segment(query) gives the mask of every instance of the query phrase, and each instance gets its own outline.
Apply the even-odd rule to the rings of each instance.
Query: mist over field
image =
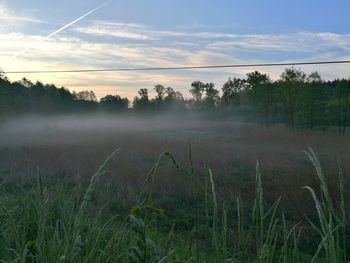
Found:
[[[46,115],[26,115],[4,120],[0,127],[0,146],[6,146],[35,145],[68,144],[72,145],[100,143],[106,142],[109,140],[118,140],[120,136],[128,137],[131,141],[141,135],[146,136],[157,136],[160,138],[170,135],[174,136],[179,136],[182,140],[187,138],[189,142],[193,138],[202,136],[217,131],[226,127],[231,127],[231,135],[235,137],[239,136],[240,130],[238,121],[232,125],[232,122],[226,120],[216,121],[204,114],[192,114],[183,115],[175,113],[169,113],[149,115],[122,114],[116,115],[105,113],[93,113],[89,114],[76,114]]]
[[[28,115],[6,120],[0,125],[0,132],[1,136],[0,141],[1,145],[24,144],[42,144],[46,143],[50,144],[71,143],[75,144],[97,140],[107,140],[106,135],[112,136],[114,133],[117,137],[122,133],[130,133],[130,135],[137,133],[159,132],[169,130],[179,130],[189,128],[194,128],[201,125],[205,125],[204,121],[192,119],[187,116],[185,119],[178,115],[165,114],[162,116],[157,115],[156,117],[148,116],[120,115],[92,113],[90,114],[69,114],[45,116],[43,115]],[[90,140],[88,135],[91,135]]]
[[[117,148],[121,149],[119,158],[106,180],[122,183],[116,187],[123,188],[126,184],[137,192],[149,170],[162,152],[167,151],[173,154],[182,167],[189,165],[189,145],[191,148],[194,164],[199,173],[205,173],[206,167],[210,167],[215,175],[220,195],[239,194],[247,185],[253,185],[256,161],[260,162],[264,180],[276,182],[271,186],[274,191],[267,191],[270,199],[277,198],[284,190],[289,192],[288,202],[300,208],[306,204],[303,200],[299,205],[295,201],[300,199],[301,187],[309,183],[313,184],[312,166],[307,163],[304,151],[310,146],[318,153],[321,160],[327,161],[326,170],[336,174],[338,161],[342,160],[344,169],[348,169],[348,151],[350,144],[348,138],[340,135],[315,131],[303,131],[293,132],[282,126],[277,126],[268,128],[236,119],[216,118],[207,114],[189,114],[185,115],[170,113],[148,115],[93,113],[87,114],[41,115],[25,115],[3,121],[0,127],[0,164],[3,172],[9,172],[12,176],[11,180],[28,180],[36,175],[38,169],[44,174],[59,178],[66,177],[74,178],[78,176],[86,183],[107,156]],[[166,170],[161,170],[159,191],[172,192],[177,195],[189,193],[188,182],[177,177],[174,169]],[[253,187],[248,191],[243,191],[242,195],[253,195]],[[267,182],[266,189],[270,187]]]

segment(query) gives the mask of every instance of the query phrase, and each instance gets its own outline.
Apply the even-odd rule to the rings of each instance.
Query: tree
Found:
[[[7,78],[3,71],[0,68],[0,114],[1,114],[6,111],[7,106],[6,97],[8,89],[8,86],[10,86],[10,83]]]
[[[220,99],[219,92],[216,88],[215,90],[215,84],[213,83],[207,83],[204,85],[205,91],[205,95],[206,95],[205,99],[205,103],[206,107],[211,108],[215,107]]]
[[[229,78],[227,82],[224,83],[222,90],[222,97],[221,99],[224,106],[235,106],[239,107],[240,105],[240,93],[244,91],[246,86],[246,82],[244,79],[234,78]]]
[[[77,92],[79,93],[73,92],[73,96],[74,96],[76,100],[86,101],[91,102],[97,102],[97,98],[94,92],[92,91],[82,90],[84,91]]]
[[[258,116],[263,116],[264,121],[266,128],[270,122],[270,116],[272,107],[273,99],[273,95],[271,81],[267,74],[263,74],[257,71],[247,74],[247,81],[250,97],[250,101]]]
[[[165,93],[165,87],[162,85],[159,84],[155,86],[154,89],[155,90],[157,94],[156,98],[162,101],[164,97]]]
[[[3,80],[8,81],[8,79],[5,74],[3,70],[0,68],[0,80]]]
[[[326,96],[324,83],[320,76],[318,72],[314,72],[307,76],[305,86],[302,92],[302,98],[300,98],[301,103],[300,104],[300,112],[299,116],[301,125],[312,130],[314,129],[315,125],[322,126],[324,123],[325,116],[326,114],[325,110],[326,106]]]
[[[143,99],[148,99],[148,90],[147,88],[143,88],[139,90],[138,93],[142,100]]]
[[[31,81],[25,78],[23,78],[18,82],[21,83],[24,87],[29,88],[33,87],[34,85]]]
[[[154,89],[157,94],[154,100],[154,106],[159,109],[160,108],[162,107],[165,94],[165,90],[166,90],[164,86],[159,84],[155,86]]]
[[[182,107],[184,104],[184,100],[183,96],[180,92],[176,91],[171,87],[167,87],[165,90],[165,93],[166,95],[164,99],[164,106],[167,107],[167,108],[176,106],[178,108]]]
[[[177,100],[184,101],[184,98],[182,93],[178,91],[176,91],[175,94],[175,99]]]
[[[301,92],[304,87],[306,76],[304,72],[298,69],[292,68],[287,68],[282,74],[280,84],[281,89],[285,115],[287,124],[290,128],[295,129],[296,119],[296,114],[298,110],[298,105],[300,97]]]
[[[194,98],[196,102],[200,102],[202,100],[203,92],[205,91],[205,87],[206,88],[204,83],[200,81],[194,81],[196,82],[192,82],[190,92]]]
[[[168,86],[165,90],[166,98],[165,96],[164,102],[165,104],[169,104],[173,103],[173,101],[177,99],[177,95],[173,88],[169,87]],[[180,92],[181,96],[183,95]]]
[[[345,134],[348,124],[349,126],[350,108],[350,81],[348,80],[343,79],[341,80],[337,80],[335,84],[336,93],[337,117],[337,121],[338,131],[341,133]]]
[[[126,98],[122,98],[118,95],[108,95],[100,99],[100,103],[103,108],[109,110],[125,110],[127,109],[129,104],[129,100]]]
[[[150,103],[148,95],[148,89],[144,88],[143,88],[139,90],[138,93],[140,97],[136,96],[134,99],[133,103],[133,107],[137,110],[141,110],[142,111],[148,109],[150,105]]]

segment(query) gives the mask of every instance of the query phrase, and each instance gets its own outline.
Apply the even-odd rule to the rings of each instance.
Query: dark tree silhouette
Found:
[[[246,82],[244,79],[234,78],[229,78],[227,82],[223,84],[222,93],[222,103],[224,106],[228,106],[239,107],[240,105],[240,97],[241,95],[244,91],[246,87]]]
[[[271,81],[268,75],[262,73],[256,71],[247,74],[247,80],[246,80],[250,94],[251,99],[250,102],[258,118],[262,117],[266,126],[268,126],[270,121],[270,116],[273,105],[273,86],[271,85]]]
[[[72,93],[74,97],[78,100],[86,101],[91,102],[97,102],[97,98],[94,92],[92,91],[82,90],[84,91],[77,92],[79,93],[74,92]]]
[[[205,90],[205,84],[203,82],[199,81],[196,81],[191,84],[192,89],[191,87],[190,92],[196,101],[199,102],[202,100],[203,93]]]
[[[128,109],[129,101],[127,98],[122,98],[118,95],[108,95],[100,99],[100,104],[103,109],[110,111],[124,111]]]
[[[136,96],[134,99],[133,104],[133,108],[135,108],[137,110],[144,110],[149,109],[150,105],[150,103],[148,95],[148,89],[144,88],[143,88],[139,90],[138,93],[140,97]]]
[[[284,110],[287,124],[290,128],[295,129],[297,108],[300,101],[303,88],[305,88],[305,84],[306,74],[300,70],[293,68],[289,68],[284,71],[281,76],[281,80],[280,82],[282,94]]]
[[[220,98],[219,91],[215,89],[215,87],[214,83],[207,83],[204,85],[205,91],[205,106],[208,108],[214,108],[217,104],[218,103]]]

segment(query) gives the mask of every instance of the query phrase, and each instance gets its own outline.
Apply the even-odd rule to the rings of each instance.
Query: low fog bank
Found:
[[[138,136],[138,134],[157,134],[158,132],[165,133],[179,133],[188,134],[192,136],[210,130],[225,130],[228,126],[232,129],[233,121],[214,120],[205,115],[193,114],[183,115],[179,114],[147,115],[135,115],[129,114],[119,115],[95,113],[95,114],[46,115],[28,115],[10,118],[5,119],[1,121],[0,130],[0,146],[38,144],[73,144],[105,140],[113,136]],[[239,127],[239,123],[235,121],[234,126]]]
[[[122,150],[109,169],[108,176],[104,177],[115,191],[126,191],[137,195],[143,186],[145,177],[162,152],[167,151],[174,155],[183,172],[189,171],[189,142],[191,146],[191,154],[196,174],[204,178],[207,174],[207,167],[210,167],[215,177],[218,193],[237,196],[238,192],[248,195],[254,191],[256,163],[259,159],[261,173],[263,174],[266,198],[273,202],[286,191],[290,199],[288,206],[297,208],[304,203],[302,185],[312,185],[315,181],[313,167],[303,152],[310,145],[320,158],[326,173],[337,178],[339,159],[343,162],[345,175],[350,169],[350,157],[348,153],[350,146],[350,137],[335,134],[306,131],[302,132],[293,132],[285,127],[273,126],[267,128],[262,125],[223,119],[216,119],[207,115],[170,114],[158,115],[143,115],[123,114],[119,115],[97,114],[84,114],[80,115],[23,116],[0,121],[0,180],[19,182],[29,182],[36,176],[39,168],[41,174],[48,178],[68,178],[68,180],[87,182],[111,152],[118,148]],[[163,159],[157,179],[159,193],[190,194],[190,176],[179,176],[169,160]]]

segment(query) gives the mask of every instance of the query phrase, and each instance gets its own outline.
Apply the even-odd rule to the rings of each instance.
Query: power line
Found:
[[[349,64],[350,60],[335,60],[333,61],[324,61],[302,62],[278,63],[272,63],[250,64],[242,64],[220,65],[215,65],[193,66],[166,67],[154,67],[132,68],[116,68],[94,69],[58,70],[41,70],[19,71],[5,71],[4,74],[36,74],[40,73],[44,74],[65,73],[74,73],[97,72],[107,72],[130,71],[151,71],[174,70],[185,70],[208,69],[231,68],[261,67],[289,66],[315,65],[334,64]]]

